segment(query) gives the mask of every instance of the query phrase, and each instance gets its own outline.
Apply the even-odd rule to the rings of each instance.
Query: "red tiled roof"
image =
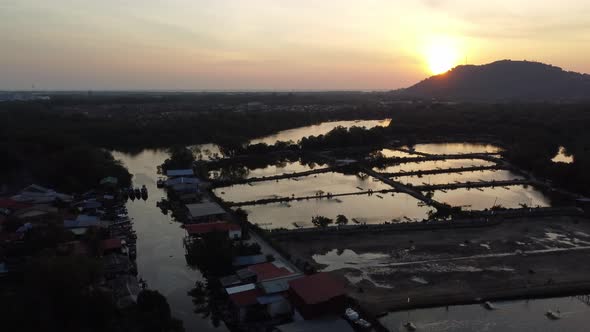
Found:
[[[202,234],[209,233],[215,231],[221,231],[240,230],[240,226],[235,224],[224,222],[213,222],[211,223],[187,224],[184,227],[190,235],[197,234]]]
[[[120,239],[109,239],[101,241],[101,246],[102,250],[111,250],[118,249],[122,247],[122,244]]]
[[[257,304],[257,299],[260,295],[261,296],[265,294],[259,289],[257,288],[255,289],[229,295],[230,300],[237,306],[244,307],[242,306],[247,306]]]
[[[247,267],[248,269],[256,274],[258,281],[262,281],[276,278],[289,275],[294,273],[283,267],[278,267],[271,262],[266,263],[258,264]]]
[[[315,304],[327,301],[331,299],[345,294],[345,283],[340,279],[334,277],[328,273],[323,272],[289,281],[289,285],[292,291],[296,294],[307,304]]]
[[[0,198],[0,208],[5,208],[15,210],[31,207],[33,205],[29,204],[20,202],[10,199],[6,198]]]

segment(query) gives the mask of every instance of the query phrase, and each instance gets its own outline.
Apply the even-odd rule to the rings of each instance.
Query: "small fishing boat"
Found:
[[[361,327],[366,329],[371,328],[372,324],[367,321],[363,319],[359,319],[354,322]]]
[[[358,312],[357,312],[351,308],[347,308],[345,312],[345,315],[349,320],[354,321],[358,320],[359,319],[359,315]]]
[[[545,314],[549,319],[556,320],[561,319],[561,314],[559,310],[558,310],[555,312],[551,310],[548,310]]]
[[[487,309],[490,310],[495,310],[498,308],[491,303],[492,302],[487,301],[482,305]]]
[[[404,325],[405,328],[409,331],[416,331],[417,329],[415,325],[411,322],[406,322]]]

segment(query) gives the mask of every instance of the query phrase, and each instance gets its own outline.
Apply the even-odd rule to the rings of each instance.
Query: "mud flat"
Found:
[[[583,293],[590,291],[590,264],[583,264],[590,259],[590,220],[576,217],[548,217],[507,220],[498,225],[487,228],[459,229],[389,233],[367,233],[347,235],[307,235],[303,241],[297,237],[277,239],[282,247],[291,254],[294,260],[305,261],[324,271],[333,271],[343,276],[349,281],[348,294],[373,314],[405,309],[456,304],[475,303],[487,300],[544,297]]]

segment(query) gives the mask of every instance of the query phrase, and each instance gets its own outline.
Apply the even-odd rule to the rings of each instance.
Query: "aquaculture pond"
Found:
[[[418,144],[413,146],[413,149],[418,152],[441,155],[444,154],[450,155],[451,154],[460,154],[483,153],[498,153],[502,151],[500,147],[493,145],[489,144],[469,143],[428,143],[426,144]]]
[[[496,205],[500,205],[506,208],[519,208],[525,205],[531,207],[547,207],[551,206],[550,199],[541,192],[531,186],[513,185],[514,186],[500,187],[477,188],[465,189],[466,188],[442,191],[435,191],[433,199],[437,201],[446,203],[455,206],[462,206],[467,210],[479,210],[488,209]]]
[[[588,315],[590,315],[590,305],[586,304],[588,296],[578,296],[576,297],[568,297],[498,302],[493,303],[497,310],[488,310],[479,304],[450,306],[394,312],[388,314],[379,320],[389,331],[395,332],[408,330],[403,325],[410,321],[415,325],[418,331],[436,332],[441,331],[467,332],[476,331],[500,332],[541,331],[553,331],[557,332],[568,331],[588,331]],[[559,311],[562,318],[558,320],[551,320],[545,315],[548,310]]]
[[[355,175],[345,175],[341,173],[332,172],[328,172],[308,176],[271,181],[254,182],[247,184],[242,184],[219,188],[214,190],[215,195],[226,201],[233,202],[239,202],[281,197],[299,197],[314,196],[319,193],[330,193],[334,194],[373,190],[373,191],[386,190],[393,188],[371,177],[366,176],[362,177]]]
[[[390,149],[385,148],[387,149],[376,151],[376,153],[381,153],[384,157],[389,158],[412,158],[421,157],[421,155],[398,150]]]
[[[558,153],[552,159],[553,162],[569,163],[573,163],[574,162],[574,158],[573,155],[569,155],[566,150],[565,147],[561,146],[559,149]]]
[[[392,173],[416,171],[456,168],[465,167],[488,166],[492,166],[496,163],[482,159],[446,159],[444,160],[433,160],[418,162],[412,162],[397,164],[380,168],[374,168],[375,172]]]
[[[514,173],[507,170],[484,170],[480,171],[459,172],[435,174],[427,174],[420,176],[402,176],[391,178],[395,181],[416,186],[427,184],[431,185],[444,184],[459,182],[463,183],[468,182],[495,181],[502,181],[518,179],[523,179],[523,176]]]
[[[384,127],[388,126],[392,119],[384,119],[382,120],[365,120],[343,121],[324,122],[319,124],[281,131],[275,134],[251,140],[250,144],[265,143],[270,145],[280,141],[292,141],[296,143],[304,137],[324,135],[325,134],[337,127],[345,127],[347,128],[355,126],[359,127],[372,128],[379,126]]]
[[[311,164],[307,164],[300,161],[294,161],[292,162],[278,162],[277,164],[259,168],[243,166],[238,166],[236,170],[235,168],[213,170],[209,172],[209,177],[212,179],[219,179],[236,177],[241,178],[257,178],[274,176],[289,173],[295,173],[308,171],[327,167],[327,165]]]
[[[394,220],[401,221],[413,221],[425,219],[431,208],[422,204],[418,200],[408,195],[399,193],[391,194],[384,194],[344,196],[330,199],[314,199],[284,203],[277,203],[242,207],[249,215],[249,221],[260,225],[264,228],[286,228],[290,229],[297,228],[294,223],[301,227],[313,227],[310,220],[314,216],[323,216],[334,219],[341,214],[346,216],[351,224],[355,224],[353,219],[360,223],[378,224]]]

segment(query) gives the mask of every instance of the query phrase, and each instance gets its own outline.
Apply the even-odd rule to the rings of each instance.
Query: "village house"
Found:
[[[215,202],[207,201],[203,201],[203,202],[191,204],[187,204],[186,206],[188,210],[188,215],[193,223],[204,222],[212,222],[226,219],[227,214],[225,210]]]
[[[235,319],[240,322],[245,322],[249,315],[253,315],[260,311],[260,310],[257,298],[263,295],[262,291],[258,289],[254,283],[227,288],[225,288],[234,312]]]
[[[230,239],[237,240],[242,238],[242,230],[240,226],[232,223],[221,221],[204,223],[194,224],[187,224],[183,226],[189,235],[194,236],[201,236],[208,233],[215,232],[222,232],[226,233]]]
[[[315,274],[289,281],[289,298],[300,314],[306,319],[314,319],[322,316],[338,314],[344,312],[345,302],[345,282],[325,272]]]
[[[267,257],[266,256],[261,254],[256,254],[258,255],[252,255],[238,256],[234,257],[232,264],[235,267],[242,267],[257,264],[263,263],[267,261]]]
[[[293,311],[291,304],[287,298],[287,292],[289,288],[289,281],[302,277],[301,273],[296,273],[289,268],[280,260],[263,263],[252,265],[237,271],[235,275],[225,277],[220,280],[222,284],[226,286],[226,290],[230,296],[235,312],[235,318],[240,322],[244,322],[248,313],[258,312],[258,316],[262,315],[272,319],[273,318],[292,315]]]
[[[13,200],[21,202],[26,202],[38,204],[48,203],[52,203],[57,201],[70,202],[73,200],[72,196],[56,192],[56,191],[38,185],[32,184],[22,190],[19,194],[12,197]]]

